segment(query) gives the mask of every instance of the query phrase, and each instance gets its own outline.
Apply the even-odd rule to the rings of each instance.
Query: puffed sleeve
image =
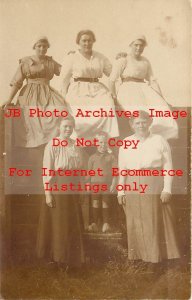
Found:
[[[172,160],[171,150],[169,145],[167,141],[162,137],[161,136],[162,144],[162,155],[163,169],[168,170],[169,170],[173,169]],[[163,192],[171,193],[173,177],[166,175],[168,176],[164,176],[164,185]]]
[[[103,72],[108,78],[110,76],[112,69],[112,65],[109,60],[109,59],[104,56],[104,65]]]
[[[127,59],[124,57],[122,57],[114,61],[113,67],[112,70],[110,77],[110,81],[114,81],[118,80],[121,76],[125,68],[127,63]]]
[[[54,64],[54,74],[57,76],[59,76],[61,72],[62,65],[53,60]]]
[[[71,53],[67,55],[64,59],[62,70],[61,77],[62,75],[62,84],[61,89],[63,96],[65,96],[67,92],[71,77],[72,77],[72,73],[73,59],[73,55],[75,54],[71,54]]]
[[[17,86],[20,90],[21,86],[22,88],[23,82],[25,78],[23,71],[23,65],[20,59],[19,63],[20,62],[19,66],[10,84],[10,86]]]

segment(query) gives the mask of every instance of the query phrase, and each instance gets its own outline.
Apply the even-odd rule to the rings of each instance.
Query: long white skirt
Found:
[[[108,112],[111,108],[115,113],[115,108],[113,100],[108,90],[105,85],[99,82],[92,83],[86,82],[72,82],[69,87],[68,92],[66,96],[66,100],[68,107],[69,112],[74,116],[76,124],[75,128],[75,132],[77,137],[82,137],[86,139],[92,138],[100,131],[105,131],[111,137],[115,137],[119,136],[118,124],[116,115],[113,117],[104,116],[102,117],[96,117],[92,116],[92,111],[99,111],[102,109]],[[91,112],[89,117],[86,116],[86,110]],[[81,115],[80,108],[84,116]]]
[[[129,81],[131,82],[126,82],[122,83],[119,87],[118,94],[118,105],[125,110],[133,111],[136,110],[142,110],[146,111],[150,113],[150,109],[154,109],[160,111],[171,111],[169,106],[163,98],[154,90],[146,83],[139,82],[135,82]],[[162,135],[165,139],[178,138],[178,126],[175,120],[171,117],[154,117],[153,122],[150,129],[152,133],[158,134]]]

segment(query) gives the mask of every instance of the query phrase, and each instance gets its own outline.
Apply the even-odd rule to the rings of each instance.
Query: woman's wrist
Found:
[[[113,100],[117,100],[117,96],[115,94],[111,94],[111,96]]]

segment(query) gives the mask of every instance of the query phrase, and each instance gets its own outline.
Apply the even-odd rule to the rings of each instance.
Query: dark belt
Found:
[[[76,82],[78,81],[85,82],[90,82],[90,83],[94,82],[98,82],[100,80],[97,78],[91,78],[77,77],[79,78],[74,78],[75,83]]]
[[[125,77],[127,78],[122,78],[122,81],[125,82],[133,81],[134,82],[144,82],[144,79],[142,79],[131,77]]]

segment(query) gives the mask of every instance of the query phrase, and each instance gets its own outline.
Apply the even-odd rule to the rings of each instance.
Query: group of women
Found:
[[[112,109],[120,108],[131,111],[140,110],[140,117],[131,119],[131,128],[134,133],[132,137],[140,140],[140,146],[138,150],[131,154],[120,149],[119,158],[119,166],[128,169],[137,165],[141,168],[154,168],[171,167],[171,157],[169,145],[165,139],[177,138],[178,130],[175,120],[168,118],[156,118],[152,123],[147,112],[149,108],[157,107],[163,110],[170,110],[153,75],[150,63],[142,54],[147,44],[146,38],[142,35],[134,36],[129,45],[129,53],[120,53],[113,66],[107,58],[102,54],[93,50],[93,45],[96,40],[94,33],[89,30],[82,30],[77,35],[76,41],[78,49],[66,55],[62,69],[62,94],[56,91],[48,84],[54,75],[59,76],[62,66],[51,57],[46,55],[47,51],[50,46],[48,39],[44,37],[39,38],[34,44],[35,55],[26,57],[20,60],[19,67],[11,83],[11,94],[4,107],[11,103],[16,93],[20,90],[17,102],[22,112],[22,117],[14,123],[15,137],[15,146],[33,148],[45,145],[44,161],[47,167],[58,169],[59,167],[69,169],[77,168],[81,163],[73,141],[70,137],[75,133],[76,137],[92,138],[100,131],[104,131],[111,137],[126,136],[130,135],[128,122],[117,117],[81,118],[72,119],[67,118],[62,121],[60,127],[60,137],[68,139],[68,147],[58,147],[56,151],[49,142],[58,135],[59,118],[29,118],[29,108],[37,107],[44,111],[56,109],[67,110],[71,116],[75,117],[78,108],[92,111],[97,108]],[[148,195],[136,196],[122,193],[118,195],[119,204],[123,205],[126,214],[128,241],[128,258],[134,260],[141,259],[145,261],[157,263],[164,259],[179,258],[179,252],[175,237],[173,217],[170,203],[171,193],[171,182],[167,179],[158,181],[155,177],[151,179],[150,185],[152,189]],[[48,192],[42,206],[40,217],[37,246],[38,257],[48,257],[54,261],[65,264],[80,266],[84,260],[82,236],[82,227],[78,203],[72,195],[63,195],[55,196]],[[109,76],[109,88],[99,81],[103,75]],[[116,83],[119,79],[121,83],[118,89]],[[22,86],[25,79],[27,84]],[[125,180],[120,177],[120,182]]]

